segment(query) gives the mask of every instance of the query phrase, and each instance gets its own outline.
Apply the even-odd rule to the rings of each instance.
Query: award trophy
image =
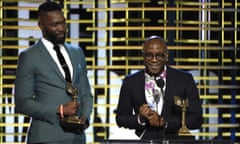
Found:
[[[62,126],[64,127],[78,129],[83,129],[83,125],[84,125],[83,121],[78,117],[80,116],[74,115],[72,116],[64,117],[61,121]],[[67,93],[71,94],[72,98],[72,101],[77,102],[78,94],[78,89],[72,86],[72,84],[67,82],[67,89],[66,87]]]
[[[178,135],[181,136],[189,136],[192,134],[188,131],[190,130],[186,127],[186,112],[188,105],[188,101],[187,99],[183,99],[178,96],[174,96],[174,104],[180,107],[181,107],[182,112],[181,127],[178,131]]]

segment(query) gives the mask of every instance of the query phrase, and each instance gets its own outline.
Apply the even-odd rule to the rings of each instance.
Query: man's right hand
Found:
[[[152,111],[147,104],[144,104],[140,106],[139,111],[140,120],[143,124],[143,122],[147,122],[147,118],[149,113]]]

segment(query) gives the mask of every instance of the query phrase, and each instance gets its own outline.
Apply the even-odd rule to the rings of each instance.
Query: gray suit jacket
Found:
[[[64,132],[59,123],[59,117],[56,113],[59,105],[68,102],[72,98],[65,92],[66,86],[66,82],[63,76],[58,68],[56,64],[41,41],[39,40],[37,43],[21,53],[19,59],[16,75],[15,88],[15,97],[16,111],[23,114],[30,116],[32,120],[28,137],[28,141],[32,143],[57,141],[62,140],[69,136],[73,135],[73,133]],[[78,116],[84,116],[90,119],[90,115],[92,111],[92,105],[93,99],[91,93],[90,85],[87,77],[87,73],[85,57],[83,52],[80,48],[71,46],[65,42],[65,47],[70,57],[73,67],[73,78],[72,80],[73,86],[79,88],[79,93],[78,98],[80,102],[80,106],[78,112]]]

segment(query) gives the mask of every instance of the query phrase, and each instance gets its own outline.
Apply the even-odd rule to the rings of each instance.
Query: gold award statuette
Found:
[[[75,115],[71,116],[65,117],[62,119],[62,123],[63,127],[78,129],[83,129],[83,125],[84,125],[82,121],[81,120],[78,115]],[[72,97],[72,101],[77,102],[78,100],[77,101],[78,95],[78,89],[74,87],[73,87],[71,83],[67,83],[67,89],[66,87],[67,93],[71,94]]]
[[[188,105],[188,101],[187,99],[183,99],[178,96],[174,96],[174,104],[180,107],[181,107],[182,112],[181,127],[178,131],[178,135],[181,136],[191,136],[191,133],[190,133],[188,128],[186,126],[186,112]]]

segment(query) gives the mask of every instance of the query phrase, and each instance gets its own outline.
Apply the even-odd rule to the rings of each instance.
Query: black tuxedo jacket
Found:
[[[158,131],[158,137],[151,134],[142,138],[145,139],[155,139],[159,137],[164,137],[168,135],[176,135],[178,131],[181,126],[181,109],[174,104],[173,96],[178,96],[182,98],[188,98],[189,103],[186,114],[186,124],[189,129],[200,129],[202,122],[202,112],[201,103],[196,85],[193,79],[192,75],[186,72],[175,69],[168,66],[166,74],[166,86],[164,99],[164,103],[162,115],[165,121],[167,121],[167,128],[157,127],[152,127],[148,125],[143,126],[138,123],[138,117],[139,109],[142,104],[146,104],[145,91],[145,81],[144,70],[138,72],[134,74],[127,76],[123,81],[120,92],[120,95],[116,112],[116,121],[118,126],[136,130],[136,134],[139,136],[144,133],[147,135],[148,132],[153,133]]]

